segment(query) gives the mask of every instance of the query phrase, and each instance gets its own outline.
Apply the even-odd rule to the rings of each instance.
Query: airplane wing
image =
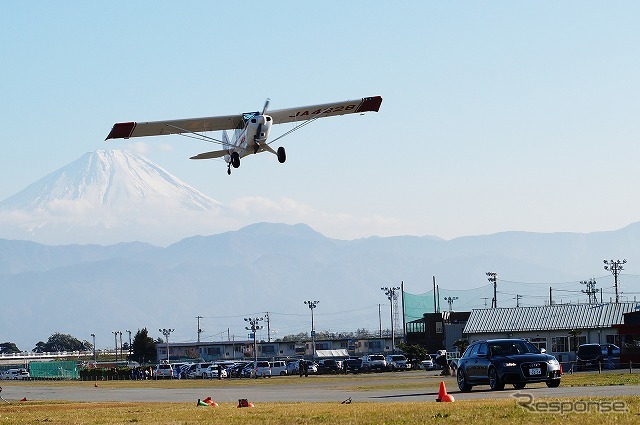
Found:
[[[317,118],[335,116],[353,113],[373,112],[377,112],[381,106],[382,100],[382,96],[376,96],[340,102],[306,106],[284,109],[267,111],[267,115],[271,116],[274,124],[304,121]]]
[[[245,119],[259,112],[223,116],[149,122],[130,122],[116,123],[105,140],[112,139],[163,135],[167,134],[196,133],[213,131],[239,129],[243,128]],[[325,117],[335,116],[353,113],[360,113],[372,111],[377,112],[382,102],[382,96],[373,96],[354,100],[268,111],[267,114],[271,116],[274,124],[305,121]]]
[[[165,135],[165,134],[194,133],[223,130],[230,130],[244,127],[243,114],[235,115],[186,119],[162,121],[150,122],[132,122],[116,123],[105,140],[111,139],[137,137]]]

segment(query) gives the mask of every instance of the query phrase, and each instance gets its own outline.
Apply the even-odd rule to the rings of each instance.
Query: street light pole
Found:
[[[316,355],[315,331],[314,322],[314,317],[313,310],[316,308],[319,301],[315,300],[315,301],[308,300],[303,303],[307,304],[311,311],[311,336],[312,340],[313,358],[315,361]]]
[[[118,331],[112,331],[113,335],[114,333],[115,349],[115,360],[117,363],[118,359],[118,348],[117,343]]]
[[[390,308],[391,330],[391,350],[393,355],[395,352],[395,336],[393,318],[393,300],[397,297],[396,293],[401,287],[382,287],[381,289],[386,295],[390,302]]]
[[[96,357],[96,349],[95,344],[96,344],[95,340],[96,336],[93,332],[91,335],[93,339],[93,355],[94,363],[96,363],[97,362]]]
[[[257,367],[257,350],[256,331],[264,327],[257,324],[265,318],[260,317],[258,318],[245,318],[243,319],[251,325],[244,328],[247,330],[251,330],[253,337],[254,362],[254,368]]]
[[[167,359],[167,365],[170,361],[169,346],[169,337],[171,333],[175,331],[175,329],[169,329],[163,328],[158,330],[164,335],[166,339]]]

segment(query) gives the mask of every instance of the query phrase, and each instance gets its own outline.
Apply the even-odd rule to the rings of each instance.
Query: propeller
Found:
[[[262,116],[263,115],[266,113],[268,106],[270,102],[270,100],[271,99],[267,98],[264,105],[262,112]]]

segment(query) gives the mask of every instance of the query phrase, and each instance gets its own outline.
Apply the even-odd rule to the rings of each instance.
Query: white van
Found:
[[[30,377],[29,372],[24,369],[8,369],[3,373],[2,378],[2,379],[9,380],[29,380]]]
[[[269,363],[271,367],[271,374],[274,375],[278,376],[283,376],[288,374],[286,362],[284,361],[272,361],[274,362],[269,362]]]

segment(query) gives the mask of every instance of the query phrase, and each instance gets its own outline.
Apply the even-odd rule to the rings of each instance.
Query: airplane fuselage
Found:
[[[246,121],[244,128],[235,131],[233,139],[230,141],[229,154],[224,157],[225,161],[230,162],[231,158],[230,156],[233,152],[237,152],[240,158],[252,154],[261,152],[265,150],[266,144],[272,125],[272,120],[270,116],[266,115],[255,115]]]

